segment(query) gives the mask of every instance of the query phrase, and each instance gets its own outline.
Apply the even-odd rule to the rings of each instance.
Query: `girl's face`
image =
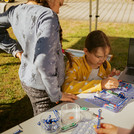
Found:
[[[99,48],[95,51],[97,52],[89,52],[87,48],[84,48],[84,51],[86,56],[86,60],[89,65],[90,66],[95,69],[96,68],[100,67],[100,65],[104,63],[104,62],[107,58],[108,55],[110,51],[110,47],[103,48],[101,47],[97,47]]]

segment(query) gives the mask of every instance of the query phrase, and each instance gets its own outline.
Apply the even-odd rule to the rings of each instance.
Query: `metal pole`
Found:
[[[97,30],[98,17],[99,17],[98,13],[99,5],[99,0],[96,0],[96,17],[95,15],[96,19],[95,26],[95,30]]]
[[[90,24],[89,28],[89,32],[91,32],[92,28],[92,0],[90,0],[89,3],[89,26]]]

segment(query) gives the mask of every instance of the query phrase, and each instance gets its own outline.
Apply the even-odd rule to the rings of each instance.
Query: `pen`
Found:
[[[106,103],[110,103],[110,101],[106,100],[106,99],[95,96],[93,97],[96,98],[106,102]]]
[[[123,101],[116,105],[119,106],[125,102],[128,98],[127,96]]]
[[[88,107],[81,107],[79,108],[83,111],[87,111],[93,116],[98,118],[98,115],[95,113],[91,111],[90,111]],[[101,119],[104,119],[102,116]]]
[[[108,104],[104,104],[104,107],[114,110],[116,108],[112,106],[111,106]]]
[[[20,130],[18,130],[12,134],[20,134],[22,131],[23,133],[23,131],[19,129]]]
[[[46,121],[47,125],[49,123],[50,125],[51,121],[50,123],[51,115],[49,115],[48,119]]]
[[[76,123],[72,123],[70,124],[65,126],[61,128],[61,132],[64,132],[78,126],[78,124]]]
[[[54,113],[58,121],[60,118],[57,110],[53,110]]]
[[[23,129],[20,124],[18,126],[21,128],[12,134],[19,134],[24,131],[23,130]]]
[[[89,111],[92,115],[98,118],[99,115],[96,114],[90,111]],[[101,119],[104,119],[102,116]]]
[[[97,111],[99,112],[98,117],[97,129],[101,128],[100,127],[101,114],[102,110],[100,109]]]
[[[105,91],[111,94],[118,96],[118,93],[115,93],[115,92],[111,90],[109,90]]]

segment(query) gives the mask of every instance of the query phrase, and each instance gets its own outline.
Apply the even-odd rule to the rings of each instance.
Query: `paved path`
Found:
[[[99,22],[105,22],[122,23],[130,23],[128,24],[134,23],[134,1],[130,0],[99,0],[99,8],[98,13],[100,17],[98,19]],[[67,19],[78,20],[89,20],[89,2],[73,2],[69,1],[65,3],[64,6],[61,7],[59,17],[61,19],[69,20]],[[95,21],[96,11],[96,1],[92,2],[92,20]]]
[[[134,23],[134,1],[132,0],[99,0],[99,8],[98,13],[100,17],[98,19],[99,22],[104,22],[121,23],[130,23],[128,24]],[[59,17],[61,19],[70,20],[68,19],[77,20],[89,20],[89,2],[80,2],[80,0],[65,0],[64,5],[60,8],[60,12]],[[92,21],[95,21],[96,11],[96,1],[92,2]],[[15,0],[15,2],[13,3],[9,3],[8,2],[7,7],[8,9],[11,5],[15,5],[20,3],[24,3],[28,0]],[[87,0],[82,0],[85,1]]]

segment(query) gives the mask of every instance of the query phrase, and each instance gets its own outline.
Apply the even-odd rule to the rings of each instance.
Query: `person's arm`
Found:
[[[118,127],[114,125],[106,123],[101,123],[101,128],[97,129],[96,127],[95,129],[96,133],[99,134],[129,134],[131,130],[123,128]]]
[[[80,78],[81,76],[83,80],[78,80],[78,71],[82,71],[78,69],[79,67],[79,65],[77,64],[80,64],[73,61],[72,66],[72,68],[69,67],[69,62],[67,62],[66,69],[66,74],[64,83],[62,87],[63,91],[63,92],[75,94],[86,93],[100,91],[102,90],[101,85],[101,81],[103,80],[96,80],[88,81],[86,77],[84,81],[83,77],[84,77],[82,73],[81,74]]]
[[[20,59],[21,62],[21,59],[23,51],[20,51],[16,53],[15,56],[16,57]]]
[[[77,72],[82,72],[82,69],[84,69],[84,67],[79,70],[78,67],[79,69],[81,63],[74,61],[73,60],[72,68],[69,67],[69,62],[67,62],[66,71],[66,75],[64,83],[62,87],[63,91],[67,93],[77,94],[84,93],[88,93],[92,92],[101,91],[102,89],[106,89],[117,88],[118,86],[118,81],[114,78],[110,77],[100,80],[96,80],[88,81],[88,77],[87,79],[84,75],[83,77],[83,73],[79,73]],[[107,75],[111,72],[109,71],[111,66],[109,64],[109,66],[106,70],[106,72],[101,66],[101,74],[105,76],[109,76]],[[82,76],[80,76],[79,77],[81,77],[81,80],[78,80],[78,75],[78,74]],[[85,66],[84,63],[83,66]],[[85,79],[83,78],[84,76],[85,78]]]
[[[134,134],[134,126],[131,130],[132,131],[128,134]]]
[[[130,134],[131,130],[129,129],[118,127],[118,131],[117,134]]]
[[[7,31],[7,30],[11,25],[8,19],[10,11],[13,10],[14,10],[15,7],[14,6],[10,8],[8,10],[2,14],[0,14],[0,49],[4,50],[6,52],[11,54],[15,57],[18,52],[22,52],[22,49],[18,42],[10,37]]]

